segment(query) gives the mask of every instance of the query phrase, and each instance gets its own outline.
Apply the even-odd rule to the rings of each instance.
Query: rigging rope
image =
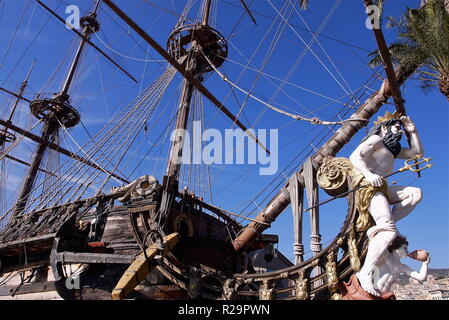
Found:
[[[324,48],[321,43],[317,38],[317,37],[321,32],[324,28],[327,23],[335,12],[337,8],[340,4],[342,0],[338,0],[334,5],[328,15],[323,22],[318,31],[314,34],[313,39],[311,42],[316,40],[317,43],[323,52],[342,80],[351,93],[351,95],[354,95],[354,93],[345,79],[327,52]],[[309,31],[310,32],[312,32],[307,23],[299,12],[295,5],[289,0],[290,3],[301,20]],[[309,47],[311,45],[310,41],[309,43]]]
[[[148,111],[146,111],[146,108],[142,108],[142,103],[146,103],[146,99],[136,106],[140,109],[132,121],[127,120],[127,124],[129,128],[127,132],[114,135],[117,137],[113,139],[109,145],[113,146],[100,165],[104,166],[107,165],[111,162],[121,149],[125,147],[130,139],[140,130],[143,124],[154,109],[152,108]],[[72,194],[72,197],[68,199],[70,201],[74,198],[78,191],[81,190],[83,184],[87,184],[82,193],[81,191],[80,197],[86,192],[88,188],[100,174],[100,172],[96,171],[97,173],[89,177],[88,183],[85,182],[78,187]],[[167,79],[167,75],[165,74],[161,78],[162,82],[157,84],[154,88],[155,90],[159,90],[159,93],[156,93],[156,97],[165,90],[163,84]],[[149,94],[152,100],[149,102],[154,102],[154,90],[151,90]],[[102,156],[108,148],[103,148]],[[120,138],[119,143],[116,142],[117,138]],[[106,181],[111,177],[107,176]],[[116,166],[112,172],[116,171]],[[108,161],[107,159],[108,155],[110,157]],[[125,152],[129,149],[129,145]],[[156,104],[158,99],[156,98]],[[119,161],[116,163],[120,163],[120,159]],[[155,104],[152,104],[153,107]]]
[[[66,134],[72,141],[76,146],[87,158],[87,159],[99,167],[101,171],[102,171],[107,174],[109,174],[106,170],[101,167],[92,159],[91,159],[89,154],[84,151],[84,150],[77,142],[68,131],[66,127],[57,119],[58,124],[59,122],[60,127],[64,130]],[[113,177],[115,181],[121,184],[121,181]]]
[[[232,59],[219,56],[222,58],[226,59],[226,61],[228,61],[245,68],[256,72],[260,72],[263,75],[270,78],[280,81],[285,81],[285,83],[292,86],[307,92],[318,96],[339,104],[345,105],[345,106],[349,107],[349,105],[338,100],[327,96],[320,93],[304,87],[300,86],[296,84],[277,77],[252,67],[250,67]],[[236,48],[232,42],[229,42],[233,47],[238,53],[238,48]],[[239,53],[240,55],[245,58],[240,52]],[[348,95],[347,93],[346,95],[342,97],[344,97]]]
[[[13,68],[9,73],[7,77],[3,82],[4,83],[9,80],[9,78],[13,75],[16,70],[16,69],[22,60],[26,55],[38,38],[40,34],[46,26],[50,20],[51,18],[52,17],[48,17],[48,18],[45,22],[40,30],[38,31],[30,44],[24,52],[17,61]],[[61,7],[62,2],[60,2],[56,8],[55,10],[59,9],[60,5]]]
[[[344,91],[348,94],[349,94],[342,84],[338,81],[335,76],[328,68],[312,49],[298,33],[290,24],[287,19],[283,16],[271,2],[270,0],[267,0],[268,2],[273,8],[278,13],[288,26],[292,29],[295,34],[300,40],[308,49],[312,54],[319,62],[323,67],[331,76],[337,83],[342,89]]]
[[[127,59],[142,62],[165,62],[165,60],[151,59],[143,59],[137,58],[123,54],[114,49],[101,39],[97,33],[94,33],[98,40],[108,49],[114,53],[118,55]]]
[[[0,160],[2,160],[7,155],[22,141],[25,136],[24,135],[20,135],[20,137],[15,140],[13,144],[10,145],[6,151],[2,151],[0,154]],[[35,128],[42,120],[43,119],[39,119],[34,125],[27,129],[29,132]]]
[[[326,17],[321,24],[316,32],[317,33],[314,33],[312,38],[309,42],[307,47],[302,50],[301,54],[300,54],[295,62],[290,69],[288,73],[282,81],[281,79],[281,84],[276,90],[276,91],[270,99],[270,102],[274,100],[282,89],[286,83],[289,78],[293,75],[293,73],[297,68],[300,63],[301,63],[308,51],[308,47],[311,47],[312,46],[314,42],[318,42],[317,38],[335,11],[338,5],[339,5],[339,1],[336,1]],[[292,7],[293,9],[297,9],[293,6]],[[303,22],[306,24],[304,20]]]
[[[23,10],[20,18],[18,22],[14,32],[7,48],[2,60],[0,64],[0,68],[2,67],[13,44],[18,31],[20,24],[21,26],[22,21],[30,2],[30,0],[28,0]]]
[[[172,67],[169,72],[165,73],[146,90],[144,95],[140,97],[136,97],[137,104],[131,103],[129,110],[124,110],[105,126],[104,130],[100,130],[93,139],[89,140],[82,148],[86,154],[95,155],[99,150],[103,149],[102,153],[94,158],[90,156],[97,164],[101,166],[105,163],[111,162],[113,158],[128,139],[125,139],[120,146],[114,144],[117,138],[111,139],[112,135],[116,135],[119,132],[118,136],[125,137],[129,137],[126,133],[133,133],[129,129],[139,129],[137,125],[140,119],[141,124],[154,108],[150,108],[150,111],[146,111],[146,115],[141,113],[146,109],[141,107],[143,104],[148,105],[155,102],[154,98],[146,103],[144,102],[154,93],[157,95],[164,92],[166,87],[173,77],[175,73]],[[59,182],[52,185],[54,191],[57,187],[68,192],[61,192],[62,196],[56,201],[61,201],[75,185],[79,184],[82,177],[88,173],[91,168],[77,161],[74,165],[70,165],[61,175],[60,181],[65,180],[65,183]],[[36,204],[38,197],[32,198],[26,208],[27,211],[32,208],[43,208],[54,199],[49,191],[44,199]],[[90,175],[88,180],[81,182],[85,183],[88,182],[87,188],[79,193],[82,195],[84,193],[96,177],[95,175]],[[131,124],[128,128],[128,132],[124,132],[125,128],[119,129],[125,125],[129,119]],[[104,157],[103,155],[108,148],[107,145],[112,146],[111,151]],[[68,159],[60,166],[61,170],[64,166],[69,164],[71,159]],[[72,199],[75,195],[81,189],[78,187],[69,199]],[[72,187],[67,188],[68,182],[72,182]],[[94,141],[96,137],[102,135],[102,138]],[[90,144],[88,151],[84,148]],[[104,161],[98,158],[103,157]],[[140,109],[140,113],[135,112]],[[75,179],[78,174],[79,179]],[[100,174],[98,170],[94,171]],[[106,129],[109,125],[110,129]]]
[[[354,121],[360,121],[367,122],[367,119],[359,118],[350,118],[345,120],[339,121],[325,121],[315,117],[313,118],[308,118],[295,114],[286,111],[272,105],[255,96],[249,92],[243,89],[239,86],[231,81],[219,71],[216,67],[210,60],[205,53],[201,50],[203,55],[214,70],[222,79],[224,81],[228,83],[238,90],[242,92],[248,96],[261,103],[274,111],[279,113],[290,117],[296,120],[306,121],[312,123],[310,124],[331,125],[339,124],[341,125],[347,122]]]
[[[298,155],[292,159],[288,165],[261,191],[251,200],[247,202],[248,204],[239,212],[242,213],[250,207],[254,200],[259,198],[268,188],[276,182],[276,180],[284,174],[284,171],[288,169],[309,147],[307,144]],[[288,173],[287,171],[287,176],[289,176],[296,170],[308,156],[312,154],[313,150],[310,150],[303,158],[303,159],[296,164]],[[284,178],[277,184],[277,185],[273,187],[271,192],[264,197],[265,198],[260,201],[263,202],[284,183]],[[373,83],[378,79],[378,75],[377,70],[381,69],[381,65],[376,71],[375,69],[369,78],[365,82],[366,85],[371,79]],[[324,127],[322,131],[315,136],[312,140],[312,142],[318,138],[325,131]],[[326,134],[316,143],[320,143],[326,138],[327,134]],[[365,89],[360,95],[359,99],[366,94],[367,90]],[[364,86],[359,88],[359,92],[361,91]],[[349,113],[349,109],[347,109],[345,114]],[[250,212],[246,214],[249,215],[255,212]]]
[[[269,46],[268,51],[264,58],[260,71],[263,71],[268,63],[269,60],[274,52],[276,46],[281,38],[283,32],[284,32],[286,25],[285,23],[280,23],[277,27],[275,34]],[[259,72],[256,78],[253,82],[249,91],[249,93],[252,93],[255,87],[261,76],[261,73]],[[266,111],[262,109],[258,116],[251,126],[253,128],[261,118]],[[237,116],[242,112],[247,103],[249,99],[250,95],[249,94],[245,96],[245,100],[241,107]],[[285,12],[288,8],[286,1],[281,9],[281,13],[285,6]],[[287,16],[290,17],[294,11],[291,9]],[[272,25],[274,27],[274,21]],[[268,35],[268,31],[267,33],[266,35]],[[271,30],[271,25],[270,28]]]
[[[265,33],[262,39],[259,43],[255,50],[253,50],[252,54],[247,63],[248,66],[255,57],[256,57],[264,42],[267,38],[271,30],[275,25],[276,20],[274,20],[268,29]],[[231,87],[224,99],[223,103],[226,103],[227,100],[233,91],[232,87]],[[236,81],[239,81],[242,76],[243,76],[244,72],[244,69],[238,76]],[[211,120],[210,123],[214,120],[217,115],[218,115],[219,111],[217,110]],[[241,110],[242,111],[244,106],[242,105],[239,111],[239,115]],[[286,4],[283,5],[286,7]],[[252,127],[248,128],[251,129],[251,128]],[[237,118],[238,120],[238,115]]]
[[[148,142],[151,146],[149,150],[142,158],[140,161],[127,177],[129,179],[135,172],[140,166],[147,157],[151,153],[155,146],[161,145],[162,146],[165,141],[165,137],[162,142],[156,143],[154,143],[154,144],[150,142],[147,135],[147,131],[151,131],[159,121],[160,120],[162,116],[168,108],[169,105],[172,105],[174,98],[177,93],[179,94],[179,90],[174,92],[170,100],[166,105],[166,106],[162,112],[160,113],[160,117],[154,122],[152,128],[145,130],[145,135],[147,139],[147,144]],[[164,135],[168,132],[172,124],[176,119],[178,112],[174,112],[177,109],[173,108],[173,111],[170,117],[171,117],[170,120],[162,132],[156,140],[157,141],[159,141],[162,137]],[[126,168],[127,164],[125,164]],[[154,173],[155,169],[153,169]]]

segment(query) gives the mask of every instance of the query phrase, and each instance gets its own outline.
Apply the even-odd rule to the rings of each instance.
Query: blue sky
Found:
[[[255,1],[250,5],[258,25],[253,24],[236,0],[219,0],[212,13],[212,25],[228,39],[228,60],[220,69],[231,81],[248,90],[256,83],[252,92],[256,96],[287,110],[308,117],[316,116],[324,120],[339,120],[336,113],[344,120],[354,111],[348,107],[355,92],[362,102],[380,86],[381,80],[367,81],[374,72],[366,66],[368,52],[377,48],[372,31],[365,28],[366,15],[361,1],[346,0],[338,1],[312,0],[308,11],[292,11],[288,19],[290,25],[280,25],[281,19],[274,20],[286,0]],[[101,5],[99,15],[102,30],[91,40],[140,80],[136,85],[90,48],[86,51],[70,94],[72,103],[82,115],[83,123],[91,135],[97,131],[122,108],[127,105],[165,69],[161,57],[117,18],[109,9]],[[410,249],[424,248],[431,252],[433,268],[449,268],[448,168],[449,158],[448,101],[436,90],[424,92],[417,81],[412,79],[402,89],[408,113],[416,123],[428,157],[433,157],[434,168],[425,171],[418,180],[415,174],[405,173],[394,177],[398,184],[418,186],[423,190],[424,198],[415,211],[398,224],[399,230],[409,238]],[[3,27],[0,31],[0,59],[4,62],[0,69],[0,85],[16,91],[35,58],[37,62],[25,95],[31,100],[38,91],[48,96],[59,90],[78,42],[77,37],[32,1],[0,1],[0,20]],[[287,177],[315,148],[319,148],[338,127],[314,126],[306,122],[299,122],[267,109],[257,101],[248,98],[241,119],[244,123],[257,129],[279,129],[279,172],[272,176],[259,176],[259,165],[213,165],[209,168],[212,184],[212,203],[238,214],[257,213],[286,182]],[[130,1],[116,0],[118,5],[164,47],[167,39],[186,2],[178,0]],[[135,177],[151,173],[161,180],[168,153],[167,143],[155,146],[152,153],[146,155],[151,145],[164,130],[164,126],[139,135],[122,171]],[[324,244],[332,240],[341,226],[347,209],[343,199],[322,207],[320,226]],[[232,93],[229,86],[212,72],[204,83],[236,115],[246,96],[239,92]],[[288,207],[267,232],[280,235],[279,249],[291,259],[293,236],[291,211]],[[161,123],[168,123],[178,100],[181,78],[177,74],[160,104]],[[211,103],[203,98],[206,127],[222,131],[232,127],[231,122],[217,111]],[[182,174],[182,183],[192,182],[191,189],[208,200],[207,167],[189,175],[187,167]],[[10,202],[26,168],[8,162],[8,185]],[[420,0],[408,1],[387,1],[386,15],[400,15],[407,6],[418,7]],[[363,129],[337,155],[347,157],[367,132]],[[46,4],[65,17],[65,8],[76,1],[46,0]],[[79,126],[70,130],[70,134],[81,144],[89,139],[85,129]],[[16,121],[26,127],[30,122],[26,104],[21,104]],[[35,145],[28,142],[16,150],[16,154],[28,160]],[[312,53],[303,45],[314,37],[308,30],[321,30],[317,41],[311,44]],[[306,213],[304,224],[304,243],[308,252],[309,221]],[[84,15],[93,6],[90,0],[77,1]],[[2,106],[9,106],[14,99],[2,94]],[[66,136],[61,143],[68,148],[77,149]],[[387,42],[395,41],[395,33],[385,30]],[[394,105],[386,104],[378,114],[394,110]],[[199,9],[197,0],[189,17],[195,18]],[[254,71],[264,69],[260,76]],[[411,260],[406,262],[412,266],[417,267]],[[321,194],[321,200],[327,199],[327,195]],[[142,157],[144,162],[135,169]],[[286,19],[289,12],[282,12]],[[40,127],[33,129],[38,134]],[[280,79],[286,81],[282,87]]]

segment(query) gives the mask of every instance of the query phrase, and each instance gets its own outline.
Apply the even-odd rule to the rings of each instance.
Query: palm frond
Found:
[[[449,0],[427,0],[425,5],[418,9],[407,9],[407,13],[399,19],[391,17],[388,18],[387,27],[395,29],[398,36],[398,41],[392,44],[389,49],[393,61],[406,68],[419,66],[419,72],[427,76],[422,82],[423,86],[427,88],[436,84],[434,80],[442,80],[449,72]],[[381,64],[382,60],[378,52],[376,51],[369,54],[370,59],[369,66],[375,66]]]

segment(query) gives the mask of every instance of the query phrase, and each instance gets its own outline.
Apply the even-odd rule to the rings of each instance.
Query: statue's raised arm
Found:
[[[424,149],[420,140],[416,126],[413,122],[409,117],[401,117],[402,124],[404,128],[404,130],[408,132],[410,137],[410,148],[402,148],[398,155],[398,158],[403,159],[409,159],[414,157],[418,155],[424,155]]]

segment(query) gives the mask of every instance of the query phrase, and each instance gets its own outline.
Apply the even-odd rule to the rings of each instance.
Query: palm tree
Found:
[[[393,61],[399,63],[403,68],[411,70],[415,68],[424,87],[439,87],[440,92],[449,99],[449,7],[449,0],[427,0],[425,5],[418,10],[413,9],[409,9],[406,15],[399,19],[389,18],[388,27],[398,30],[399,41],[392,44],[389,48]],[[371,67],[383,63],[377,51],[370,54],[375,57],[370,62]]]

